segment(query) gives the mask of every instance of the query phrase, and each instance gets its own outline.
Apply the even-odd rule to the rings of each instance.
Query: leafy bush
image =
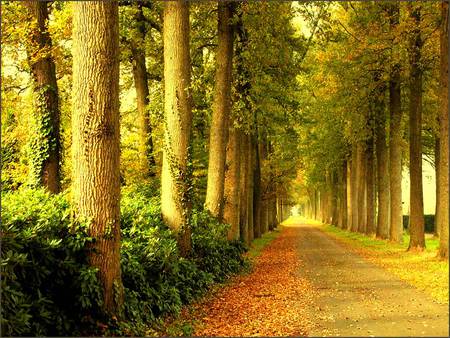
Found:
[[[70,209],[64,196],[51,196],[40,190],[21,190],[13,194],[9,193],[2,195],[1,256],[2,317],[1,317],[2,335],[51,335],[80,333],[80,323],[86,314],[96,315],[101,304],[101,291],[97,282],[96,271],[86,264],[85,243],[90,241],[84,225],[71,223],[69,215]]]
[[[164,224],[160,216],[159,198],[152,196],[154,190],[140,187],[123,189],[121,209],[122,244],[121,251],[122,276],[124,287],[124,318],[118,322],[108,321],[101,314],[102,296],[95,270],[87,265],[85,244],[92,240],[87,234],[87,225],[72,222],[70,206],[65,195],[50,195],[40,190],[22,190],[2,195],[3,206],[1,231],[2,241],[1,253],[2,293],[2,335],[16,336],[21,335],[144,335],[149,327],[164,315],[179,313],[182,306],[204,293],[213,282],[220,282],[241,269],[246,264],[241,254],[246,250],[241,242],[230,242],[226,240],[228,226],[217,222],[206,211],[194,210],[192,218],[192,231],[193,251],[189,258],[180,257],[174,236]]]

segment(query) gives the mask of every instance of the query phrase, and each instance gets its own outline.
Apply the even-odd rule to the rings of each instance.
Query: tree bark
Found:
[[[231,226],[228,236],[228,240],[238,239],[240,234],[239,227],[239,215],[240,171],[240,146],[241,140],[240,136],[241,132],[233,127],[231,127],[226,152],[225,181],[224,186],[225,205],[224,206],[224,222]]]
[[[136,97],[138,116],[138,122],[139,144],[138,150],[139,154],[139,160],[144,177],[153,176],[155,171],[155,160],[153,154],[152,130],[150,122],[149,112],[148,108],[149,104],[149,93],[148,80],[145,56],[145,18],[142,9],[142,3],[137,2],[136,5],[134,19],[136,27],[134,36],[130,43],[132,59],[132,70],[136,93]]]
[[[254,238],[257,238],[261,237],[262,229],[261,223],[262,207],[261,184],[260,150],[260,146],[257,134],[254,136],[253,145],[254,166],[253,173],[253,218]]]
[[[88,254],[89,264],[98,269],[98,275],[103,291],[103,308],[107,314],[119,316],[123,300],[120,261],[120,137],[119,126],[119,45],[118,2],[78,2],[74,3],[73,30],[73,111],[72,122],[73,144],[73,199],[78,218],[91,220],[88,234],[95,239]]]
[[[390,195],[390,240],[398,243],[402,242],[403,234],[402,190],[401,186],[402,176],[402,152],[401,148],[402,140],[402,128],[401,124],[402,116],[401,104],[400,69],[400,64],[394,64],[390,73],[389,88],[390,131],[389,145]],[[391,29],[395,30],[399,23],[400,11],[399,3],[392,3],[390,6],[390,23]]]
[[[389,186],[389,150],[386,139],[386,119],[384,99],[385,95],[385,88],[384,84],[379,84],[379,86],[375,92],[374,103],[374,107],[376,123],[376,146],[377,168],[377,189],[378,203],[377,226],[376,236],[379,238],[385,239],[389,238],[389,217],[390,213],[389,208],[390,201]],[[378,82],[381,80],[378,73],[374,81]]]
[[[342,229],[346,229],[348,220],[347,219],[347,208],[348,210],[347,203],[347,163],[349,163],[345,160],[342,165],[341,172],[341,182],[342,186],[341,191],[341,200],[340,205],[342,217],[341,226]]]
[[[259,146],[259,157],[260,155],[259,164],[259,174],[261,178],[260,181],[261,210],[260,217],[260,225],[261,235],[269,231],[269,226],[269,204],[268,206],[270,194],[268,184],[269,186],[269,182],[262,180],[261,173],[261,169],[265,162],[267,158],[267,151],[268,153],[267,144],[267,139],[264,134],[261,140]]]
[[[358,208],[358,231],[362,233],[366,232],[367,211],[366,206],[366,154],[364,144],[361,140],[357,146],[357,170]]]
[[[366,234],[371,236],[376,234],[375,215],[375,174],[374,145],[374,141],[373,134],[372,132],[367,141],[366,150],[367,165],[366,170]]]
[[[441,207],[440,206],[440,171],[440,140],[439,135],[436,135],[435,142],[435,169],[436,185],[435,183],[436,189],[436,202],[435,209],[434,232],[434,236],[439,237],[440,232],[439,227],[440,223],[439,222],[439,215]],[[438,126],[440,126],[439,119],[438,120]]]
[[[30,22],[35,22],[36,26],[31,29],[29,45],[27,47],[28,61],[30,65],[33,82],[34,102],[35,109],[34,116],[37,129],[34,138],[30,141],[31,153],[31,166],[30,170],[33,183],[45,187],[50,193],[58,193],[60,190],[60,168],[61,154],[60,131],[60,115],[58,89],[57,85],[55,65],[52,54],[52,41],[47,26],[49,19],[48,15],[47,2],[33,1],[27,1],[26,4],[30,17]]]
[[[224,197],[225,163],[226,161],[226,148],[228,136],[228,124],[231,107],[232,60],[233,52],[233,30],[231,22],[233,15],[232,7],[234,4],[230,2],[218,1],[218,46],[216,60],[217,67],[216,69],[215,90],[210,135],[208,173],[205,207],[217,219],[221,220],[223,211]]]
[[[359,211],[358,205],[359,197],[358,199],[357,180],[357,176],[358,158],[357,154],[358,152],[356,143],[354,144],[352,150],[351,184],[351,196],[352,200],[351,205],[351,217],[352,221],[351,226],[351,231],[356,232],[358,231],[358,209]]]
[[[239,184],[240,188],[239,192],[240,226],[240,236],[243,241],[247,244],[249,244],[248,214],[248,195],[249,193],[248,189],[249,171],[249,163],[248,158],[250,153],[249,149],[248,136],[241,132],[240,141],[240,179]]]
[[[425,247],[424,224],[423,189],[422,174],[422,142],[421,138],[422,124],[422,92],[423,72],[420,64],[421,60],[421,50],[423,43],[421,36],[420,25],[421,17],[419,5],[414,4],[414,9],[412,4],[409,4],[411,17],[414,21],[416,25],[412,33],[410,51],[410,104],[409,108],[410,118],[409,122],[410,124],[410,217],[409,221],[410,233],[410,238],[409,249],[417,249],[421,250]]]
[[[352,187],[353,189],[352,176],[352,170],[351,168],[353,167],[352,160],[353,156],[347,161],[346,170],[346,175],[347,183],[346,181],[347,189],[347,224],[345,229],[350,230],[351,230],[352,224],[352,218],[353,204],[352,206],[353,200],[353,194]]]
[[[448,99],[448,42],[449,38],[448,34],[449,14],[448,2],[442,2],[441,6],[442,18],[440,38],[441,58],[440,72],[441,88],[442,92],[441,96],[440,119],[440,149],[439,172],[439,182],[440,186],[439,193],[439,218],[440,240],[439,254],[441,258],[448,259],[449,233],[449,122]]]
[[[255,147],[253,137],[252,135],[247,135],[249,147],[249,155],[247,159],[248,163],[248,181],[247,183],[248,187],[247,204],[248,210],[247,214],[248,218],[248,228],[249,242],[252,242],[255,237],[254,220],[254,177],[255,153]]]
[[[331,180],[332,188],[331,192],[332,210],[332,217],[331,224],[335,225],[336,227],[338,224],[338,220],[339,216],[338,215],[339,211],[338,200],[339,188],[336,169],[335,171],[334,169],[331,174]]]
[[[191,132],[192,118],[190,87],[189,12],[189,4],[183,0],[177,0],[164,3],[164,27],[163,31],[164,51],[164,79],[165,85],[164,108],[164,145],[161,188],[161,210],[164,221],[176,235],[181,255],[187,256],[191,247],[191,240],[189,224],[191,205],[191,200],[189,196],[191,175],[188,169],[190,136]]]

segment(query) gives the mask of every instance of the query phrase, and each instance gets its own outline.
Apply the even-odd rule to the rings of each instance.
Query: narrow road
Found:
[[[314,323],[308,334],[312,336],[444,336],[449,337],[449,312],[448,305],[440,305],[422,292],[400,280],[383,269],[374,265],[358,255],[350,252],[329,236],[315,227],[304,225],[298,225],[298,247],[299,257],[302,262],[298,275],[308,280],[314,290],[313,306],[309,310],[309,315]]]
[[[280,235],[267,246],[256,260],[252,272],[233,278],[227,285],[200,302],[184,310],[183,319],[193,323],[194,336],[380,336],[448,336],[449,315],[448,306],[436,303],[430,297],[342,246],[335,240],[314,226],[302,225],[290,225],[284,227]]]

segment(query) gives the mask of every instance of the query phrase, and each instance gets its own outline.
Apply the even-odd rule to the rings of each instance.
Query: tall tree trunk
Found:
[[[348,215],[347,210],[348,209],[347,202],[347,188],[348,190],[347,183],[347,163],[349,163],[345,160],[342,165],[341,172],[342,178],[342,182],[341,205],[342,220],[342,224],[341,228],[346,230],[348,221],[347,216]]]
[[[389,236],[389,217],[390,213],[389,208],[390,201],[389,174],[389,149],[386,140],[386,116],[384,100],[385,94],[385,84],[378,84],[378,87],[374,95],[374,107],[376,123],[376,146],[377,168],[378,211],[377,218],[377,228],[376,235],[378,238],[387,239]],[[380,74],[379,73],[375,78],[376,83],[380,81]]]
[[[390,73],[389,90],[390,129],[389,146],[390,193],[390,240],[396,242],[401,242],[403,237],[402,189],[401,187],[402,175],[402,154],[401,150],[402,138],[402,129],[401,125],[402,115],[401,105],[400,68],[400,64],[394,64]],[[390,6],[390,23],[391,29],[395,30],[399,23],[400,11],[399,3],[392,3]]]
[[[52,47],[52,43],[50,35],[47,29],[49,19],[48,16],[47,2],[33,1],[27,1],[26,3],[30,17],[30,22],[36,22],[36,27],[31,29],[30,35],[30,41],[27,47],[28,60],[30,65],[33,82],[34,102],[35,110],[34,115],[36,126],[36,133],[30,141],[31,153],[30,161],[31,165],[30,171],[33,184],[45,187],[50,193],[58,193],[60,190],[60,162],[61,158],[60,129],[60,115],[58,89],[56,78],[55,64],[51,53]]]
[[[420,25],[421,17],[419,4],[409,4],[410,10],[410,15],[416,25],[412,33],[410,51],[410,104],[409,108],[410,116],[410,212],[410,218],[409,222],[410,230],[410,238],[409,249],[417,249],[421,250],[425,247],[424,224],[423,190],[422,173],[422,142],[421,138],[422,122],[422,92],[423,72],[421,66],[421,49],[423,44],[421,36]]]
[[[152,130],[150,122],[149,112],[148,108],[149,104],[149,93],[148,80],[145,56],[145,18],[142,9],[142,3],[138,2],[136,4],[134,19],[136,26],[134,30],[135,35],[130,43],[132,59],[132,71],[135,85],[138,117],[138,123],[139,145],[138,149],[141,168],[144,176],[153,176],[155,168],[155,160],[153,154]]]
[[[267,186],[270,183],[263,181],[260,177],[260,194],[261,198],[260,227],[261,235],[269,231],[269,215],[268,198],[269,190]],[[259,164],[259,174],[261,178],[261,168],[264,164],[267,158],[267,139],[264,134],[260,141],[259,150],[259,157],[260,155]]]
[[[331,209],[332,211],[331,224],[336,225],[334,226],[338,225],[338,210],[339,212],[338,203],[338,193],[339,189],[338,184],[337,174],[335,170],[334,169],[331,173]]]
[[[177,0],[164,3],[164,27],[163,31],[164,51],[164,81],[165,85],[164,108],[164,145],[161,188],[161,210],[164,221],[175,233],[180,251],[183,256],[188,255],[191,245],[189,221],[191,206],[191,200],[189,196],[191,175],[188,170],[190,137],[192,121],[191,96],[189,92],[190,84],[189,15],[189,4],[183,0]]]
[[[366,206],[366,154],[364,144],[361,140],[357,146],[357,155],[358,161],[357,168],[357,178],[358,200],[358,231],[362,233],[366,232],[367,211]]]
[[[277,210],[276,197],[274,197],[271,199],[271,203],[272,213],[271,211],[272,217],[271,226],[271,230],[273,230],[278,226],[277,217]]]
[[[249,163],[248,158],[250,154],[249,143],[249,139],[247,135],[241,132],[240,141],[240,154],[240,179],[239,184],[240,188],[239,192],[240,226],[240,237],[245,243],[249,244],[248,214],[248,197],[249,191],[248,192],[249,183],[248,185],[249,175]]]
[[[374,145],[374,141],[373,134],[372,132],[367,141],[366,150],[367,165],[366,170],[366,234],[371,236],[376,234],[375,217],[375,176]]]
[[[352,157],[348,159],[346,167],[346,175],[347,183],[346,181],[347,189],[347,223],[346,228],[347,230],[351,230],[352,224],[353,199],[353,194],[352,169],[351,169],[353,166],[352,161],[353,155]]]
[[[228,122],[231,109],[232,58],[233,54],[233,30],[231,22],[233,14],[232,6],[235,5],[230,2],[218,1],[218,39],[216,79],[212,118],[210,133],[209,156],[207,186],[205,206],[215,218],[221,220],[223,211],[226,150],[228,135]]]
[[[224,188],[225,203],[224,208],[224,222],[231,225],[230,231],[228,233],[228,240],[238,239],[240,234],[239,227],[239,213],[240,173],[240,154],[241,134],[240,130],[231,127],[226,152],[225,181]]]
[[[254,164],[253,175],[253,208],[254,238],[260,238],[262,229],[261,226],[262,202],[261,189],[261,178],[260,148],[259,142],[257,134],[254,136],[253,147]]]
[[[73,111],[72,122],[73,144],[73,199],[78,218],[91,220],[88,234],[95,239],[88,254],[89,264],[98,269],[98,277],[103,289],[103,305],[105,312],[111,315],[119,315],[123,300],[120,261],[120,162],[119,99],[119,49],[118,2],[78,2],[74,3],[73,30]]]
[[[439,254],[443,259],[448,259],[449,233],[449,127],[448,94],[448,37],[449,14],[448,2],[442,2],[441,7],[442,14],[441,39],[441,61],[440,76],[442,92],[441,96],[440,123],[440,149],[439,172],[439,182],[440,186],[439,193],[439,218],[440,240]]]
[[[248,213],[247,212],[248,219],[248,224],[249,242],[253,241],[255,237],[254,220],[254,178],[255,154],[255,149],[254,140],[252,135],[247,135],[248,139],[249,147],[249,155],[247,161],[249,162],[248,167],[248,183],[247,181],[248,189],[247,201]]]
[[[358,158],[357,154],[358,152],[356,143],[353,146],[352,152],[351,183],[351,196],[352,200],[351,207],[351,217],[352,221],[351,226],[351,231],[356,232],[358,231],[358,202],[359,201],[357,188],[358,186],[357,182]]]
[[[440,226],[439,219],[439,215],[441,207],[440,206],[440,172],[440,140],[439,135],[436,135],[435,142],[435,146],[434,150],[435,152],[435,173],[436,181],[435,179],[436,195],[435,215],[434,224],[434,235],[438,238],[440,233],[439,224]],[[438,126],[440,125],[439,120],[438,118]]]

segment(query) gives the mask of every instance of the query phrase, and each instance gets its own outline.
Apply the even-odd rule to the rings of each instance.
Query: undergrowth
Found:
[[[1,287],[2,293],[1,336],[36,336],[119,335],[140,336],[152,334],[153,327],[157,326],[165,315],[177,315],[183,306],[202,295],[214,283],[223,281],[242,270],[247,264],[243,256],[246,248],[241,241],[230,242],[226,240],[228,225],[217,222],[201,209],[194,209],[192,215],[192,235],[193,251],[187,259],[179,255],[174,235],[162,222],[158,197],[154,196],[154,190],[141,186],[123,188],[121,204],[121,262],[124,291],[124,315],[120,320],[111,321],[101,313],[102,292],[97,279],[96,271],[86,263],[86,244],[92,240],[87,233],[87,225],[74,221],[68,197],[63,194],[51,195],[41,190],[25,189],[2,194],[1,253]]]

